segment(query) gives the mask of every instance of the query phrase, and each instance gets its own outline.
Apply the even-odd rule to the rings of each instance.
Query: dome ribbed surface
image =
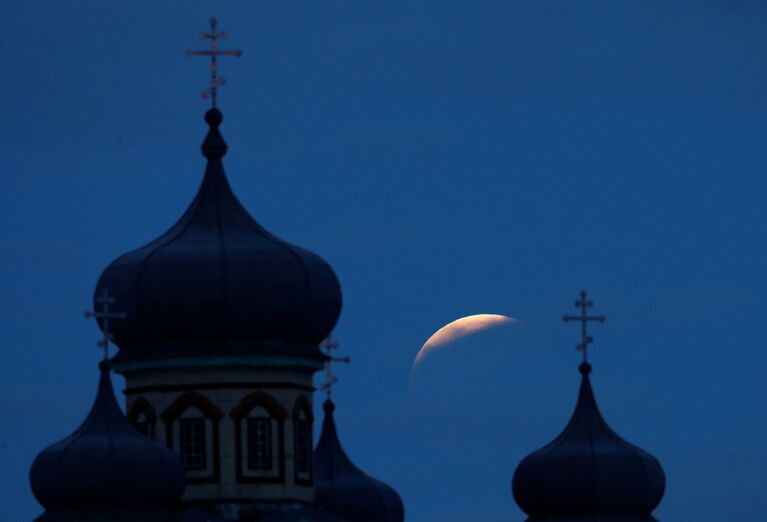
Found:
[[[314,455],[315,469],[315,491],[317,503],[327,512],[350,522],[402,522],[404,518],[404,508],[400,498],[396,491],[384,483],[370,477],[354,465],[341,447],[333,418],[334,404],[328,399],[323,406],[325,413],[321,435]]]
[[[30,472],[31,487],[36,498],[48,511],[40,520],[86,520],[86,514],[103,512],[121,521],[119,514],[125,512],[142,520],[171,520],[164,515],[172,516],[185,487],[185,473],[181,461],[173,451],[139,433],[121,412],[115,399],[109,375],[108,365],[102,363],[102,367],[97,396],[91,411],[80,427],[70,436],[42,451],[36,458]]]
[[[536,522],[649,522],[654,520],[650,514],[660,501],[665,489],[664,473],[657,459],[643,450],[625,441],[609,427],[598,410],[589,378],[590,366],[585,362],[581,367],[582,381],[575,410],[565,429],[552,442],[523,459],[515,471],[512,488],[516,503]]]
[[[100,296],[106,287],[116,300],[116,309],[127,313],[127,318],[109,324],[120,350],[116,362],[136,359],[204,355],[248,354],[297,355],[322,358],[316,344],[329,335],[339,316],[341,304],[340,286],[332,268],[317,255],[282,241],[261,227],[248,213],[233,194],[224,172],[221,159],[228,149],[218,128],[222,118],[219,110],[213,109],[205,115],[210,129],[201,149],[208,161],[201,187],[188,209],[174,226],[154,241],[115,260],[101,275],[94,295]]]

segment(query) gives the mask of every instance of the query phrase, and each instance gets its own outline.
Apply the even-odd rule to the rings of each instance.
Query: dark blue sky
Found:
[[[767,475],[764,318],[767,313],[767,224],[764,137],[767,130],[766,9],[761,2],[712,0],[672,2],[406,1],[53,2],[3,1],[0,157],[2,236],[0,323],[3,338],[0,390],[0,501],[7,520],[31,520],[39,511],[26,478],[35,453],[72,431],[87,412],[95,391],[98,329],[82,318],[100,272],[114,257],[159,235],[181,214],[197,189],[205,165],[198,148],[204,136],[206,60],[185,58],[184,49],[204,46],[197,36],[214,14],[244,57],[223,60],[221,68],[229,83],[221,90],[222,131],[231,148],[224,162],[233,188],[254,217],[278,236],[316,251],[331,263],[340,278],[346,303],[335,334],[354,363],[338,370],[337,417],[343,443],[359,467],[399,489],[410,522],[522,521],[509,490],[516,462],[557,435],[571,412],[578,384],[577,327],[560,322],[582,287],[588,288],[608,322],[594,327],[593,380],[599,404],[614,430],[659,457],[667,473],[667,493],[655,515],[665,521],[763,520]],[[504,313],[521,323],[468,338],[426,361],[419,393],[408,397],[408,369],[420,345],[444,323],[472,313]]]

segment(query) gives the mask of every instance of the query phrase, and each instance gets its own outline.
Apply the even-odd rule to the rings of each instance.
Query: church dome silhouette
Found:
[[[38,522],[97,520],[136,520],[167,521],[176,520],[176,506],[185,488],[185,475],[182,463],[173,451],[139,433],[129,422],[118,407],[109,377],[110,365],[105,361],[100,364],[101,372],[96,399],[88,416],[79,428],[68,437],[42,451],[36,458],[30,471],[30,482],[35,498],[47,509]]]
[[[604,316],[588,316],[587,311],[593,304],[582,291],[580,300],[574,304],[583,310],[580,316],[564,316],[565,321],[576,320],[582,322],[582,341],[577,347],[584,352],[584,360],[579,367],[582,379],[574,412],[564,430],[550,443],[524,458],[515,471],[512,484],[513,496],[522,510],[529,515],[528,522],[654,522],[651,514],[663,497],[665,486],[665,476],[659,461],[652,455],[626,441],[610,428],[598,409],[590,380],[591,366],[586,360],[586,349],[593,340],[586,332],[586,321],[605,322]]]
[[[623,439],[609,427],[598,410],[589,378],[591,367],[587,362],[580,366],[582,381],[574,413],[562,433],[549,444],[529,455],[518,465],[513,480],[513,494],[517,503],[530,517],[531,521],[570,521],[574,515],[601,515],[598,519],[583,518],[584,521],[653,521],[651,513],[659,503],[664,493],[665,479],[661,465],[655,457]]]
[[[404,509],[401,499],[395,490],[386,484],[369,476],[359,469],[347,456],[340,444],[333,416],[335,405],[329,398],[323,405],[325,415],[320,438],[315,451],[315,491],[317,503],[325,511],[350,522],[402,522],[404,518]]]
[[[98,282],[95,296],[107,289],[116,297],[127,317],[111,326],[119,352],[115,359],[118,364],[135,360],[184,356],[251,355],[298,356],[322,359],[316,344],[328,335],[337,321],[341,306],[341,293],[339,283],[331,267],[317,255],[275,237],[253,219],[232,192],[221,163],[228,147],[219,131],[222,113],[214,107],[204,115],[210,129],[201,148],[208,164],[199,191],[182,217],[165,233],[145,246],[122,255],[105,269]]]

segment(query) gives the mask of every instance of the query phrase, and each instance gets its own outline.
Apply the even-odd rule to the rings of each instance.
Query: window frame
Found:
[[[204,471],[208,468],[207,464],[208,462],[206,432],[206,421],[205,417],[199,417],[183,418],[178,418],[179,428],[179,439],[178,444],[180,457],[186,471]],[[190,464],[186,461],[188,457],[197,457],[201,461],[197,464]],[[188,455],[187,451],[190,446],[195,446],[198,450],[195,455]],[[186,439],[187,435],[198,436],[200,440],[189,442]],[[187,433],[186,427],[195,427],[197,433]]]
[[[292,418],[293,430],[294,473],[294,480],[296,484],[305,485],[313,485],[314,471],[313,422],[312,401],[304,394],[299,394],[294,405]],[[303,445],[300,435],[300,425],[305,421],[305,435]],[[299,464],[302,460],[307,464],[307,468],[303,469],[299,469]]]
[[[234,422],[236,437],[235,441],[236,447],[236,473],[237,481],[241,483],[285,483],[285,422],[289,417],[288,413],[273,396],[263,391],[255,391],[243,397],[239,403],[232,411],[230,415]],[[244,454],[244,447],[248,437],[247,426],[243,426],[247,421],[252,411],[258,406],[267,412],[268,417],[276,426],[271,446],[273,451],[272,458],[273,465],[266,469],[250,470],[247,462],[249,458]],[[268,471],[273,473],[262,476],[250,474]],[[262,414],[255,417],[263,417]]]
[[[153,440],[156,440],[156,425],[157,415],[149,402],[143,397],[138,397],[132,402],[127,415],[129,422],[143,435]],[[146,433],[138,426],[141,424],[146,425],[148,429]],[[145,421],[138,422],[142,415],[145,417]]]
[[[186,475],[186,482],[190,484],[199,483],[218,483],[220,479],[220,457],[219,422],[223,415],[210,399],[195,391],[180,394],[162,414],[166,435],[166,445],[181,455],[181,442],[182,436],[180,423],[184,418],[184,414],[191,408],[198,409],[200,417],[187,417],[187,419],[201,418],[204,422],[205,430],[205,467],[193,469],[185,467]],[[210,440],[206,439],[209,433]],[[178,435],[176,439],[176,427]]]
[[[249,470],[258,471],[265,471],[272,470],[274,466],[273,442],[272,437],[272,423],[275,417],[267,416],[248,416],[244,418],[247,422],[246,428],[247,446],[248,450],[247,461],[247,466]],[[260,463],[260,459],[255,459],[260,455],[255,446],[260,445],[260,440],[253,441],[255,437],[260,439],[260,429],[258,433],[254,428],[259,425],[265,428],[264,432],[266,439],[264,446],[268,449],[265,453],[264,462]]]

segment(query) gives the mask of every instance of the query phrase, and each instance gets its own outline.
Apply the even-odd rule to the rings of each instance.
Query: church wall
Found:
[[[195,423],[194,418],[205,417],[206,465],[197,469],[187,469],[187,488],[183,501],[220,503],[235,502],[314,502],[311,471],[300,473],[296,468],[296,428],[299,418],[312,420],[311,405],[313,389],[311,372],[304,370],[246,369],[224,368],[165,369],[126,375],[127,410],[132,421],[154,416],[153,434],[155,439],[172,447],[179,453],[180,422]],[[249,469],[247,442],[247,424],[249,418],[265,418],[267,410],[272,410],[274,419],[270,433],[275,467],[267,471]],[[311,431],[309,431],[309,456],[311,460]],[[264,427],[255,419],[255,428]],[[152,412],[145,412],[147,404]]]

